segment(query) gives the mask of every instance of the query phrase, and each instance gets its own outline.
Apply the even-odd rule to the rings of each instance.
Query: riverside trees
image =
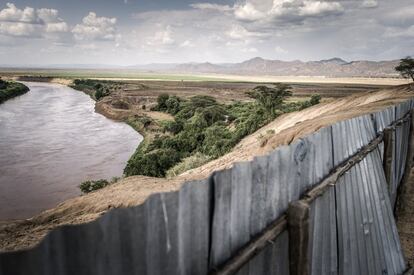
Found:
[[[402,58],[398,66],[395,67],[395,70],[399,72],[404,78],[411,78],[414,82],[414,59],[411,58],[411,57]]]

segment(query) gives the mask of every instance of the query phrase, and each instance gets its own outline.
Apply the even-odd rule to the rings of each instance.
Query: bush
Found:
[[[310,103],[312,106],[320,103],[321,97],[319,94],[315,94],[311,96]]]
[[[2,103],[7,100],[17,96],[22,95],[29,91],[28,87],[20,83],[14,82],[6,82],[2,80],[2,90],[0,87],[0,103]]]
[[[89,193],[96,190],[106,187],[110,183],[106,180],[102,179],[94,181],[93,180],[82,182],[79,186],[80,190],[84,193]]]
[[[166,111],[169,113],[173,115],[174,115],[179,112],[180,108],[180,102],[181,102],[179,97],[175,96],[171,96],[165,101]]]
[[[146,153],[138,152],[129,160],[124,172],[126,176],[137,175],[142,175],[154,177],[165,177],[166,171],[172,167],[181,160],[181,154],[173,149],[160,149]]]
[[[183,121],[175,120],[173,121],[165,121],[163,127],[164,130],[170,132],[174,134],[177,134],[182,131],[184,127],[184,123]]]
[[[179,175],[186,171],[199,167],[208,162],[212,159],[211,157],[203,154],[199,152],[196,152],[195,154],[189,157],[183,159],[182,161],[171,168],[166,172],[166,176],[169,178]]]
[[[156,110],[160,111],[164,111],[168,109],[167,108],[166,102],[169,98],[169,95],[167,94],[160,94],[157,98],[157,103]]]
[[[202,145],[201,150],[204,154],[212,156],[216,158],[230,151],[233,146],[233,136],[231,132],[225,126],[221,125],[214,125],[207,128],[205,132],[205,137]]]

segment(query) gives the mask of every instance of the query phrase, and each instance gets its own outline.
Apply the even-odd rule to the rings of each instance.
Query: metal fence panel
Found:
[[[373,119],[375,123],[377,132],[381,132],[387,127],[394,121],[396,120],[395,117],[395,107],[390,107],[386,109],[375,113],[373,115]]]
[[[379,151],[375,150],[364,159],[345,174],[336,186],[336,196],[337,202],[339,269],[339,274],[399,274],[404,271],[405,267],[393,216],[390,201],[387,194],[385,178],[380,158]]]
[[[342,121],[332,125],[332,132],[334,163],[334,167],[340,164],[354,154],[364,146],[374,139],[376,135],[375,131],[374,124],[370,115],[365,115],[348,120]]]
[[[311,274],[337,274],[338,265],[337,260],[337,236],[336,213],[336,204],[334,187],[330,187],[322,196],[317,198],[310,206],[309,231],[309,242],[308,253],[310,261],[309,262],[310,266],[309,269]]]

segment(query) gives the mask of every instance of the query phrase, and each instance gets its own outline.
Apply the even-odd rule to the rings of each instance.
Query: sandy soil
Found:
[[[18,221],[7,224],[0,225],[0,250],[14,250],[28,248],[39,242],[47,232],[59,225],[85,223],[93,220],[100,216],[113,207],[123,207],[137,205],[143,202],[151,193],[177,190],[185,180],[202,178],[214,171],[232,166],[233,162],[251,159],[254,156],[265,154],[280,145],[287,144],[320,128],[338,121],[364,114],[374,112],[408,99],[413,96],[414,88],[408,85],[385,89],[378,92],[370,92],[354,95],[344,98],[323,103],[302,111],[288,114],[282,116],[253,134],[245,138],[228,154],[203,166],[187,172],[170,180],[137,176],[124,179],[113,185],[103,189],[62,203],[55,208],[44,212],[37,216],[25,221]],[[263,144],[259,137],[261,134],[265,133],[272,128],[276,133],[268,138],[267,143]]]

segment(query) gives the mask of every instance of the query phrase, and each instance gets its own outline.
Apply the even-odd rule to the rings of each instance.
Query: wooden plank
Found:
[[[226,262],[222,265],[217,268],[212,274],[220,275],[229,274],[233,274],[239,270],[245,264],[250,260],[269,244],[273,242],[287,227],[287,218],[285,214],[279,218],[256,237],[251,240],[246,246],[237,252],[230,260]]]
[[[296,201],[291,203],[288,210],[288,217],[287,215],[289,230],[289,251],[290,273],[292,275],[305,275],[309,274],[309,259],[308,255],[309,235],[309,215],[310,209],[309,204],[303,201]]]

